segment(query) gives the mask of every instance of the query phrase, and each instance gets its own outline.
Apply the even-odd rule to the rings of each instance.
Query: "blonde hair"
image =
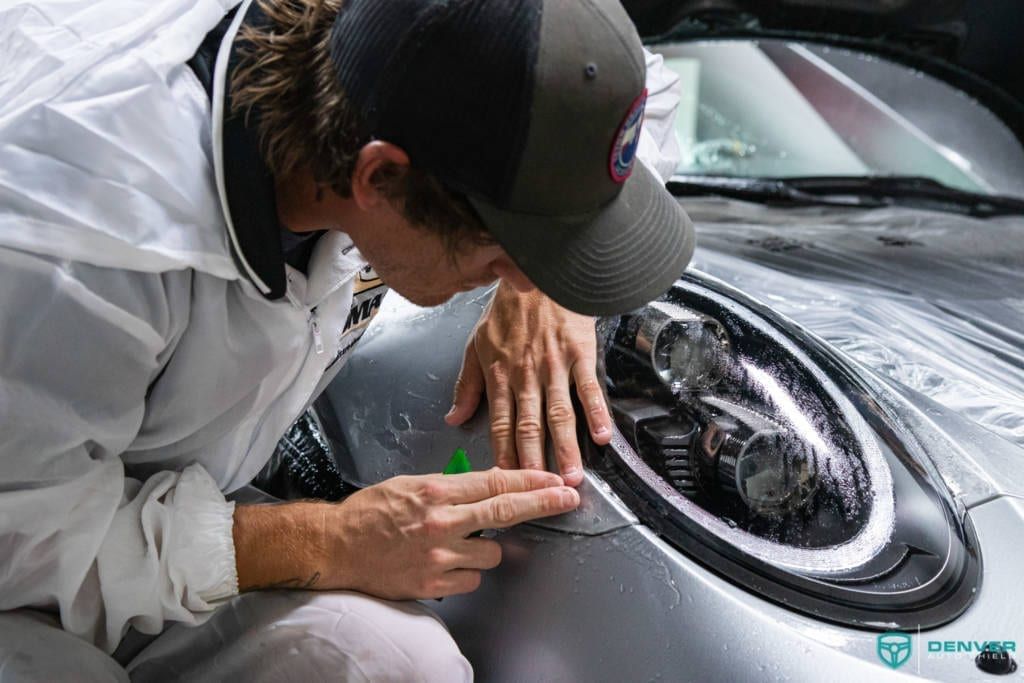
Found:
[[[351,177],[361,148],[371,140],[358,111],[352,107],[339,83],[329,49],[331,29],[344,0],[256,0],[267,20],[264,26],[243,25],[236,39],[240,61],[231,78],[232,112],[244,114],[248,123],[255,123],[265,161],[274,176],[284,177],[301,168],[309,168],[316,182],[329,187],[340,196],[351,197]],[[374,182],[408,221],[439,234],[453,256],[469,245],[494,243],[466,198],[449,190],[436,177],[416,167],[385,167],[373,177]]]
[[[342,0],[258,0],[259,7],[267,18],[266,26],[243,25],[236,39],[241,59],[231,81],[233,112],[243,112],[249,121],[255,112],[262,152],[272,173],[285,177],[304,165],[308,166],[317,182],[325,183],[342,196],[349,196],[351,176],[359,150],[370,140],[363,130],[358,114],[352,110],[339,84],[329,54],[329,39],[334,19],[342,5]]]

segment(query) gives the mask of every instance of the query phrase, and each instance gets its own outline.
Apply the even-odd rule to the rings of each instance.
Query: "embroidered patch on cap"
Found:
[[[621,125],[612,146],[609,167],[611,177],[617,183],[624,183],[632,173],[640,138],[640,132],[642,124],[647,95],[646,88],[632,104]]]

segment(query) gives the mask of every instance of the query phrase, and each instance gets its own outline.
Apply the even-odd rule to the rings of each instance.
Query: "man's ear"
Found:
[[[383,194],[379,185],[380,180],[388,174],[393,174],[396,170],[400,172],[410,165],[409,157],[403,149],[391,143],[375,140],[364,145],[359,152],[351,179],[352,198],[360,209],[367,211],[377,208],[387,201],[387,197]]]

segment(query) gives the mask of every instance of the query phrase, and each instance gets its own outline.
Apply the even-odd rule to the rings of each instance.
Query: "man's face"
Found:
[[[424,228],[413,225],[392,208],[374,212],[371,225],[367,225],[356,244],[364,257],[386,284],[413,303],[422,306],[434,306],[443,303],[459,292],[471,290],[503,278],[512,286],[522,291],[529,291],[533,286],[502,248],[495,244],[482,245],[472,244],[461,248],[454,255],[449,252],[440,236]]]
[[[373,182],[374,173],[386,164],[408,166],[409,160],[405,152],[391,143],[375,140],[361,148],[351,181],[351,197],[346,198],[319,186],[308,169],[301,169],[288,177],[277,179],[276,192],[279,219],[282,225],[297,232],[328,229],[343,230],[349,235],[363,256],[387,285],[417,305],[432,306],[445,302],[455,294],[489,284],[500,278],[519,291],[526,292],[533,290],[534,286],[499,245],[465,244],[452,255],[440,235],[409,222]]]

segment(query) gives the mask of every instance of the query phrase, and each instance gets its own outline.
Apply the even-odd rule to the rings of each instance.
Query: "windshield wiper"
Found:
[[[689,176],[674,176],[667,184],[669,191],[678,197],[711,195],[763,203],[774,206],[831,206],[851,208],[876,208],[888,206],[902,206],[949,212],[983,218],[1024,214],[1024,199],[970,192],[953,188],[929,178],[910,176],[817,176],[780,179],[693,175]]]

